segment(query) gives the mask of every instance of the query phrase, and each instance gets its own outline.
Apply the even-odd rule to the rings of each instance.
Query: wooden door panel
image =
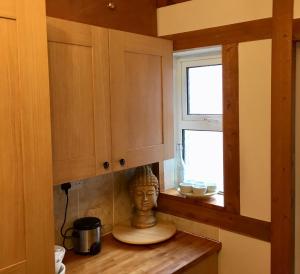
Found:
[[[134,167],[146,165],[150,163],[154,163],[158,161],[158,160],[162,160],[164,157],[163,150],[164,152],[164,146],[165,145],[161,144],[160,145],[156,145],[147,147],[143,147],[135,150],[131,150],[127,152],[126,165],[129,167]]]
[[[64,43],[77,45],[86,46],[90,47],[92,44],[91,27],[90,25],[80,24],[69,21],[60,20],[55,18],[47,17],[47,35],[48,41]]]
[[[103,167],[103,162],[110,161],[110,144],[109,105],[108,90],[109,85],[108,62],[108,30],[52,18],[48,18],[48,42],[50,77],[51,105],[53,150],[54,176],[54,182],[57,183],[90,177],[107,172]]]
[[[124,135],[128,137],[127,147],[129,151],[151,146],[162,144],[163,140],[162,131],[162,101],[161,78],[161,56],[141,54],[139,53],[125,52],[125,61],[126,73],[125,75],[126,83],[123,91],[128,93],[124,95],[129,112],[123,114],[127,118],[127,120],[123,129],[129,131]]]
[[[172,117],[173,113],[172,90],[172,42],[161,39],[118,31],[110,30],[110,64],[111,76],[112,140],[112,156],[115,170],[153,163],[169,158],[173,157],[173,121]],[[126,162],[125,166],[120,166],[119,160],[123,158]]]
[[[0,0],[0,90],[1,94],[0,107],[0,199],[1,203],[0,214],[2,221],[0,227],[0,273],[42,273],[49,274],[54,272],[53,244],[54,246],[53,227],[52,190],[51,145],[49,88],[48,76],[45,13],[45,2],[41,0]]]
[[[0,269],[0,274],[25,274],[26,272],[26,262],[24,261],[21,262],[6,268],[2,269]]]
[[[4,268],[17,263],[25,259],[24,203],[22,164],[21,144],[20,135],[20,125],[19,104],[18,95],[19,91],[18,70],[18,54],[16,32],[17,25],[15,20],[6,19],[0,18],[0,58],[1,62],[0,69],[0,89],[1,93],[0,108],[0,152],[0,199],[1,203],[0,210],[0,214],[2,221],[0,227],[0,269]]]
[[[15,19],[16,17],[16,1],[14,0],[3,0],[5,1],[0,1],[0,17],[7,18],[11,18]]]
[[[52,127],[54,171],[55,178],[62,180],[74,179],[86,176],[92,176],[95,172],[95,151],[94,132],[93,79],[92,74],[93,70],[92,65],[92,48],[90,47],[54,42],[48,42],[51,101]]]

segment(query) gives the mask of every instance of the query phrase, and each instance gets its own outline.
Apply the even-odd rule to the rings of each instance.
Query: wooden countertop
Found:
[[[197,263],[211,255],[217,253],[221,248],[221,243],[192,235],[179,231],[170,239],[162,243],[157,244],[140,246],[124,244],[114,239],[111,234],[104,236],[102,240],[102,251],[95,256],[83,256],[77,255],[72,252],[68,252],[64,260],[66,266],[67,274],[97,274],[101,273],[112,274],[147,273],[160,273],[164,274],[171,273],[178,273]]]

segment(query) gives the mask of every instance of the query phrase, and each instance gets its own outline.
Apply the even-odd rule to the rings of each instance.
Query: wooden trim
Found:
[[[11,274],[15,274],[20,273],[18,274],[26,273],[26,260],[24,260],[19,262],[4,268],[0,269],[0,274],[7,274],[7,273]]]
[[[174,44],[173,45],[175,51],[178,50],[190,49],[195,48],[207,46],[229,44],[241,42],[257,40],[268,39],[272,38],[272,18],[267,18],[240,23],[205,29],[187,32],[164,36],[162,38],[173,40]]]
[[[223,46],[222,53],[223,77],[223,133],[224,155],[224,205],[227,210],[233,213],[240,213],[240,170],[239,147],[239,80],[238,57],[238,44],[229,44]]]
[[[273,28],[272,51],[272,81],[271,110],[271,183],[271,218],[272,222],[271,229],[271,274],[280,274],[293,273],[294,261],[294,236],[293,238],[294,225],[293,206],[294,208],[293,195],[294,191],[293,170],[293,104],[293,76],[292,53],[293,2],[293,1],[294,0],[273,0]]]
[[[19,81],[20,93],[21,130],[23,170],[25,214],[26,263],[26,273],[39,273],[50,274],[54,273],[54,254],[53,250],[54,242],[53,190],[51,138],[49,81],[47,46],[46,21],[45,8],[45,1],[41,0],[22,0],[16,1],[17,5],[16,10],[17,18],[16,23],[16,27],[18,31]]]
[[[157,36],[157,12],[156,1],[152,0],[132,0],[128,1],[120,0],[114,0],[115,9],[108,8],[109,1],[90,0],[86,1],[58,0],[46,0],[46,8],[47,16],[68,20],[74,21],[91,25],[114,29],[146,35]]]
[[[300,41],[300,18],[295,18],[297,19],[293,19],[293,41]]]
[[[184,198],[172,196],[161,193],[159,197],[158,206],[158,211],[184,218],[198,222],[219,227],[223,229],[231,231],[245,235],[269,242],[270,240],[270,230],[271,226],[269,222],[254,219],[236,214],[231,213],[227,211],[221,207],[205,207],[190,199],[188,200]]]
[[[158,0],[156,1],[157,3],[157,8],[159,8],[167,6],[176,4],[184,2],[190,1],[192,0]]]
[[[296,19],[294,19],[293,22],[293,40],[295,41],[299,41],[300,39],[300,18]]]

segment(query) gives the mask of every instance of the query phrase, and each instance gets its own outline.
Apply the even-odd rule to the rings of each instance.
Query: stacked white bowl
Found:
[[[65,266],[62,262],[65,254],[65,248],[61,246],[55,245],[54,249],[55,259],[55,273],[58,274],[65,274]]]

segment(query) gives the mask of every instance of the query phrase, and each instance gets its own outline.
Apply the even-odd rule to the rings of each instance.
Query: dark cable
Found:
[[[69,200],[69,196],[67,190],[66,193],[66,203],[65,207],[64,220],[62,225],[61,228],[60,232],[62,237],[64,238],[65,237],[65,233],[63,233],[63,229],[65,225],[66,221],[68,206]]]
[[[66,221],[68,208],[69,200],[68,190],[65,190],[66,198],[66,203],[65,207],[64,220],[60,230],[61,235],[63,239],[63,246],[66,250],[70,250],[73,248],[67,248],[65,245],[65,241],[66,239],[70,239],[73,237],[71,236],[67,236],[67,232],[73,229],[74,228],[68,228],[64,233],[63,231]]]
[[[63,247],[67,250],[72,250],[72,248],[67,248],[65,245],[65,241],[66,239],[70,239],[73,237],[71,236],[66,236],[67,232],[74,229],[73,228],[72,226],[71,228],[69,228],[66,230],[64,235],[65,235],[63,238]]]

